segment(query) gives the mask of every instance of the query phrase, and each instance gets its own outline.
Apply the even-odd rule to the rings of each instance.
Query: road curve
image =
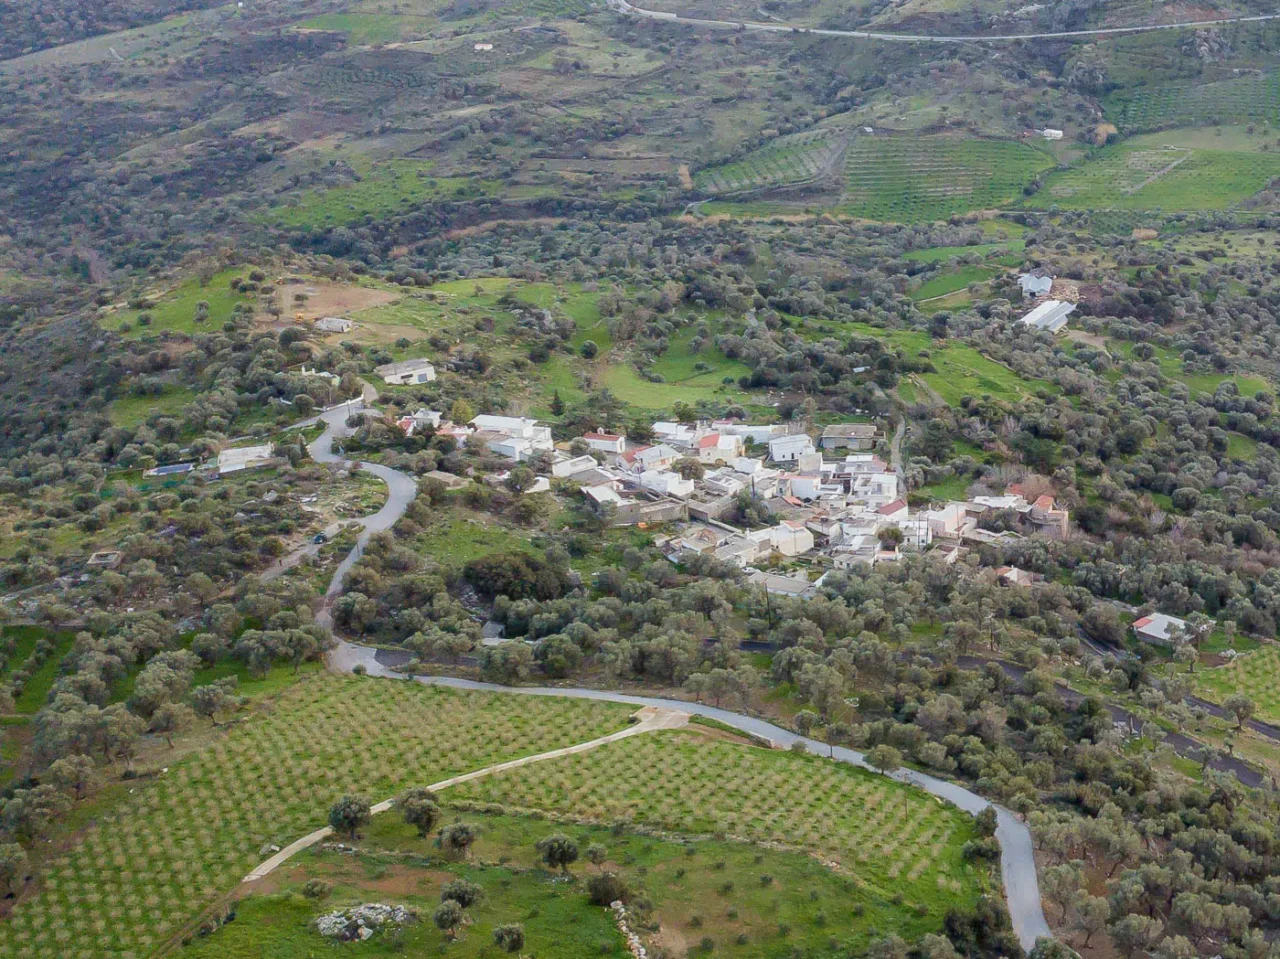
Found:
[[[894,779],[917,786],[973,815],[994,806],[998,822],[996,836],[1000,843],[1003,886],[1015,934],[1028,952],[1038,938],[1051,936],[1041,903],[1031,833],[1025,824],[1011,812],[954,783],[911,770],[900,770],[891,775]],[[509,687],[444,676],[415,676],[419,682],[462,689],[482,690],[511,694],[551,696],[609,701],[702,715],[786,747],[801,741],[813,752],[827,751],[834,758],[871,770],[862,752],[840,747],[833,748],[759,719],[703,704],[583,688]],[[389,486],[389,499],[380,511],[362,521],[364,527],[355,546],[335,572],[326,591],[324,603],[316,615],[316,622],[332,631],[331,603],[341,590],[347,574],[360,557],[371,534],[390,528],[404,514],[417,492],[417,484],[409,475],[379,464],[361,462],[361,468],[383,479]],[[346,417],[365,408],[359,400],[321,413],[320,417],[327,430],[308,447],[311,457],[322,464],[349,462],[333,451],[334,440],[350,434]],[[376,649],[340,641],[329,657],[330,667],[347,673],[362,665],[368,675],[399,678],[404,675],[379,662]]]
[[[407,474],[380,464],[360,461],[359,466],[364,471],[381,479],[388,485],[388,500],[378,512],[361,520],[362,529],[355,546],[339,565],[325,593],[325,601],[316,615],[316,622],[328,629],[332,629],[331,603],[340,592],[350,570],[360,558],[372,533],[388,530],[404,515],[417,493],[417,482]],[[309,453],[315,462],[327,464],[346,464],[351,462],[333,451],[334,440],[350,435],[352,431],[345,423],[350,414],[360,412],[365,408],[360,401],[352,401],[321,413],[318,419],[326,424],[326,431],[308,446]]]
[[[868,31],[814,28],[781,22],[727,21],[704,19],[636,7],[625,0],[607,0],[608,6],[619,13],[639,18],[711,28],[776,33],[796,33],[823,36],[901,42],[965,43],[972,42],[1012,42],[1030,40],[1118,35],[1170,30],[1219,26],[1232,23],[1259,22],[1280,19],[1280,14],[1255,15],[1209,20],[1183,21],[1174,23],[1022,34],[992,35],[939,35],[903,34]]]
[[[912,770],[898,770],[891,778],[920,788],[974,815],[994,805],[998,821],[996,835],[1001,847],[1002,880],[1015,934],[1028,952],[1038,938],[1052,936],[1042,909],[1030,830],[1016,815],[959,785]],[[510,687],[452,677],[415,675],[418,682],[454,688],[525,695],[552,696],[615,702],[682,711],[711,718],[786,748],[799,741],[815,753],[827,752],[836,759],[871,770],[862,752],[841,747],[835,748],[758,719],[708,705],[587,688]],[[362,665],[368,675],[400,678],[404,677],[379,661],[376,649],[340,641],[330,656],[330,666],[346,673]]]

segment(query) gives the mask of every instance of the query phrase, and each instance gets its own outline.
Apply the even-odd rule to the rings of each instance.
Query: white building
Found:
[[[813,533],[800,521],[785,520],[768,530],[770,546],[784,556],[791,557],[801,555],[812,550],[815,544]]]
[[[689,449],[695,447],[698,441],[707,431],[697,426],[688,426],[673,422],[660,421],[654,423],[652,427],[655,437],[659,442],[683,449]]]
[[[472,419],[471,424],[476,430],[503,433],[511,437],[528,440],[535,450],[551,450],[554,446],[550,427],[539,426],[536,419],[482,414]]]
[[[817,591],[817,585],[800,576],[787,576],[761,571],[755,571],[748,577],[747,582],[753,586],[763,587],[769,594],[787,598],[803,599],[813,596]]]
[[[641,487],[655,493],[681,499],[686,498],[692,494],[695,488],[693,481],[685,479],[679,474],[669,470],[647,470],[639,474],[638,481]]]
[[[475,42],[472,49],[476,52],[491,52],[494,48],[493,44],[489,42]]]
[[[428,410],[422,407],[414,413],[412,418],[418,428],[428,427],[435,429],[439,427],[443,418],[442,412]]]
[[[332,372],[322,371],[310,368],[305,364],[301,368],[300,373],[304,376],[324,379],[335,386],[339,384],[341,378]]]
[[[1139,639],[1159,645],[1167,646],[1172,645],[1175,633],[1181,632],[1186,636],[1188,627],[1187,622],[1181,619],[1161,613],[1153,613],[1136,620],[1133,624],[1133,629],[1135,634]]]
[[[657,445],[630,450],[621,454],[620,459],[623,465],[632,470],[638,472],[667,469],[678,459],[682,458],[680,451],[666,444]]]
[[[1021,321],[1024,325],[1056,334],[1067,325],[1067,317],[1076,310],[1076,305],[1070,302],[1055,300],[1047,300],[1022,317]]]
[[[787,427],[782,424],[763,425],[759,424],[746,424],[731,420],[718,420],[712,422],[711,428],[723,434],[728,434],[742,437],[746,440],[756,444],[765,443],[777,436],[786,435]]]
[[[434,381],[436,377],[434,365],[424,358],[420,358],[385,364],[376,368],[375,373],[383,379],[388,385],[408,385],[419,384]]]
[[[1060,129],[1050,128],[1044,128],[1041,132],[1042,137],[1047,140],[1061,140],[1064,135],[1064,131]]]
[[[1018,283],[1025,297],[1035,298],[1048,294],[1052,288],[1053,278],[1049,276],[1043,276],[1032,273],[1019,274]]]
[[[626,451],[627,445],[625,437],[621,435],[597,432],[584,434],[582,438],[590,449],[599,451],[608,454],[618,455]]]
[[[742,437],[728,434],[713,433],[699,438],[697,445],[698,458],[701,463],[710,464],[734,461],[740,457],[744,448]]]
[[[797,461],[801,456],[812,454],[816,452],[812,439],[806,434],[795,434],[786,436],[770,438],[769,443],[769,454],[772,461],[782,463],[791,463]]]
[[[345,333],[350,331],[354,325],[352,321],[348,319],[339,317],[324,317],[314,321],[314,328],[319,331],[330,333]]]
[[[220,476],[246,469],[258,468],[266,465],[274,459],[274,446],[270,444],[262,445],[221,450],[218,457],[218,469]]]
[[[869,509],[874,510],[891,503],[899,498],[899,482],[896,473],[869,473],[855,476],[851,481],[849,495],[853,500],[863,503]]]
[[[586,455],[575,457],[567,457],[556,460],[552,465],[552,476],[559,478],[565,478],[577,473],[594,469],[597,464],[593,457]]]

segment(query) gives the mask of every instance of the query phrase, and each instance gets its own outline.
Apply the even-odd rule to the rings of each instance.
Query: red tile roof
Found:
[[[1134,621],[1133,626],[1135,629],[1139,629],[1149,625],[1153,622],[1152,617],[1146,616]]]
[[[897,512],[906,507],[908,503],[903,499],[900,498],[892,502],[881,507],[876,510],[877,514],[884,515],[889,515]]]

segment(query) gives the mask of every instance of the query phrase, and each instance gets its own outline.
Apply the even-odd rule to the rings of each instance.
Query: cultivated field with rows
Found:
[[[629,707],[553,699],[528,699],[436,689],[409,682],[395,683],[318,673],[288,689],[263,714],[248,718],[210,745],[149,780],[143,778],[121,803],[103,811],[70,851],[48,862],[35,889],[0,927],[0,955],[14,959],[57,956],[63,959],[141,959],[184,928],[202,909],[227,892],[262,858],[267,844],[284,845],[325,824],[329,808],[343,793],[356,792],[380,801],[411,785],[425,784],[495,763],[592,739],[624,726]]]
[[[864,887],[886,897],[899,896],[939,918],[949,907],[969,902],[977,891],[977,872],[961,858],[961,847],[973,834],[972,819],[924,793],[878,775],[824,759],[731,744],[695,745],[683,733],[669,733],[632,738],[586,753],[515,770],[450,790],[450,801],[470,800],[562,814],[594,821],[623,820],[673,832],[718,835],[801,848],[838,863]]]
[[[1107,102],[1107,117],[1124,131],[1130,132],[1209,123],[1242,123],[1280,120],[1280,74],[1272,72],[1246,75],[1212,82],[1184,81],[1140,87],[1115,94]]]
[[[700,171],[695,178],[695,186],[701,191],[714,194],[735,193],[806,181],[824,172],[837,157],[846,142],[842,135],[830,130],[814,130],[779,138],[748,154],[741,160]]]
[[[1198,674],[1197,692],[1208,699],[1220,702],[1227,696],[1241,694],[1251,698],[1256,705],[1258,718],[1273,723],[1280,722],[1280,647],[1271,645],[1240,656],[1230,663]]]
[[[1043,189],[1024,203],[1028,208],[1043,209],[1056,204],[1059,208],[1082,210],[1112,209],[1179,211],[1230,209],[1267,186],[1280,172],[1280,154],[1244,149],[1231,149],[1235,144],[1231,138],[1225,138],[1221,149],[1214,149],[1212,139],[1203,131],[1197,136],[1180,130],[1138,137],[1104,149],[1074,168],[1048,175]]]
[[[936,220],[977,209],[1002,208],[1020,198],[1024,186],[1054,161],[1045,153],[1024,144],[1008,141],[965,139],[937,136],[913,137],[859,136],[849,143],[846,158],[846,197],[840,211],[856,216],[900,222],[919,222]]]

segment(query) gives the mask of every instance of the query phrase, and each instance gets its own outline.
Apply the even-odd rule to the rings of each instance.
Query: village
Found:
[[[654,542],[674,564],[699,553],[746,571],[750,581],[777,595],[808,597],[820,588],[825,573],[898,560],[910,553],[932,551],[953,564],[971,547],[1036,534],[1065,539],[1069,531],[1069,513],[1048,493],[1032,496],[1016,483],[1000,493],[912,509],[900,472],[874,451],[884,438],[874,423],[829,424],[812,435],[799,423],[753,424],[732,420],[702,421],[691,424],[659,421],[652,424],[653,442],[637,443],[618,433],[590,432],[568,441],[555,442],[550,427],[528,418],[481,414],[466,424],[449,423],[440,412],[423,409],[396,422],[408,435],[423,430],[452,438],[461,445],[478,446],[532,470],[538,477],[524,492],[576,491],[606,526],[662,527]],[[751,529],[732,523],[746,501],[764,520]],[[1007,586],[1029,585],[1031,574],[1007,567],[998,572]],[[467,484],[467,479],[438,472],[430,476],[453,489]],[[982,518],[1000,513],[1000,531],[984,528]],[[484,482],[503,484],[510,472],[485,475]]]

